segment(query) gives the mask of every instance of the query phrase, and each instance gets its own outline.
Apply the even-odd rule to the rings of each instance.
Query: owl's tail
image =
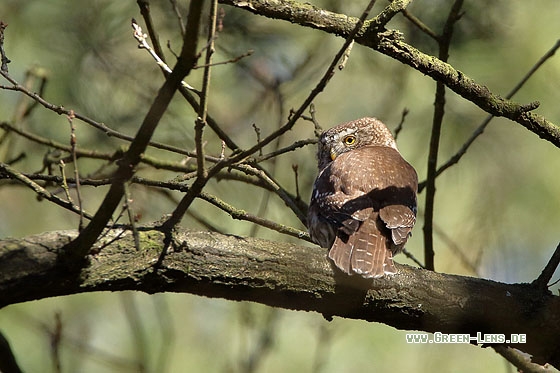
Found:
[[[339,269],[348,274],[358,274],[366,278],[377,278],[387,275],[395,274],[397,271],[392,258],[393,254],[389,247],[388,239],[381,231],[376,219],[368,219],[362,223],[357,231],[349,236],[341,234],[337,236],[329,252],[329,257]]]

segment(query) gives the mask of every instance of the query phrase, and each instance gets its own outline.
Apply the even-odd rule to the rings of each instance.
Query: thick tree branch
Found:
[[[96,291],[136,290],[149,293],[164,292],[181,292],[240,301],[253,301],[276,307],[319,312],[327,318],[335,316],[379,322],[401,329],[448,333],[475,333],[526,334],[528,343],[513,346],[533,355],[536,361],[560,366],[560,298],[543,289],[527,284],[507,284],[481,279],[436,273],[399,265],[399,273],[392,277],[368,281],[335,273],[322,249],[207,232],[176,232],[173,237],[173,245],[159,267],[155,267],[163,245],[164,234],[154,230],[140,231],[141,251],[137,251],[131,233],[113,229],[93,248],[96,254],[89,257],[88,263],[81,271],[72,273],[58,266],[62,247],[77,236],[75,231],[52,232],[20,239],[5,239],[0,241],[0,306],[49,297]]]
[[[366,22],[356,37],[355,41],[360,44],[369,47],[393,58],[444,84],[456,93],[475,104],[488,113],[498,117],[505,117],[522,125],[540,137],[560,147],[560,128],[540,115],[529,112],[539,107],[537,102],[522,105],[493,94],[487,87],[477,83],[472,79],[448,64],[433,56],[425,54],[403,41],[400,32],[383,28],[386,15],[383,11],[376,17]],[[271,18],[284,20],[304,26],[320,30],[346,38],[350,33],[358,20],[357,18],[331,12],[309,4],[305,4],[291,0],[219,0],[220,3],[229,5],[249,11],[253,13]],[[401,1],[393,1],[397,6],[407,2]]]

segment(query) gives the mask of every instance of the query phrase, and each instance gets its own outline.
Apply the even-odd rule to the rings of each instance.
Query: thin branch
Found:
[[[71,146],[66,145],[62,144],[50,139],[42,137],[20,129],[6,122],[0,122],[0,128],[8,132],[13,132],[33,142],[64,151],[70,153],[72,150]],[[114,160],[114,155],[106,153],[101,153],[97,151],[91,150],[85,150],[77,148],[76,147],[75,152],[77,157],[86,157],[94,159],[109,160]]]
[[[154,47],[154,52],[158,59],[165,63],[165,58],[154,27],[153,26],[152,21],[148,7],[145,13],[142,13],[146,24],[150,33],[150,38]],[[207,118],[207,124],[230,149],[237,151],[238,147],[232,139],[226,134],[212,117],[208,115]],[[178,90],[196,112],[199,112],[200,106],[196,98],[192,95],[191,90],[182,85]],[[161,70],[166,78],[170,73],[160,65]]]
[[[238,62],[244,58],[251,56],[254,52],[254,50],[248,50],[247,52],[240,55],[231,59],[219,62],[210,63],[206,63],[202,65],[198,65],[193,68],[193,70],[202,68],[219,66],[220,65],[224,65]]]
[[[13,85],[9,87],[0,86],[1,89],[6,89],[21,92],[40,104],[47,109],[52,111],[60,115],[64,115],[68,116],[73,110],[66,109],[62,106],[53,104],[42,98],[39,94],[32,92],[20,84],[14,79],[0,71],[0,74]],[[75,118],[103,132],[108,136],[113,137],[130,142],[134,141],[135,137],[133,136],[126,135],[112,129],[103,123],[98,122],[92,119],[75,112],[74,113]],[[160,149],[184,155],[191,155],[194,154],[181,148],[168,145],[153,141],[149,141],[148,145]]]
[[[402,12],[403,16],[407,19],[415,26],[424,33],[439,43],[440,39],[440,37],[432,30],[418,18],[411,13],[406,9],[405,8]]]
[[[312,91],[304,102],[286,124],[249,149],[238,153],[230,158],[218,163],[209,170],[207,179],[197,178],[193,184],[191,190],[181,201],[163,226],[163,229],[169,229],[176,226],[180,221],[196,196],[201,192],[208,179],[209,179],[222,168],[229,166],[242,161],[267,145],[292,128],[300,116],[306,109],[320,92],[322,92],[334,74],[336,66],[355,36],[362,27],[363,23],[375,1],[371,0],[366,9],[354,27],[353,31],[348,37],[346,41],[335,57],[320,81]]]
[[[150,5],[148,0],[136,0],[143,18],[146,24],[147,30],[157,55],[164,61],[165,61],[164,53],[159,40],[157,36],[156,29],[153,22],[152,17],[151,19]],[[184,25],[182,28],[182,38],[184,38]]]
[[[209,89],[210,85],[211,69],[212,57],[215,51],[214,43],[215,43],[216,24],[217,14],[217,0],[212,0],[210,7],[208,33],[208,39],[207,37],[208,47],[206,50],[205,64],[203,76],[202,89],[200,97],[200,107],[198,112],[198,116],[195,122],[195,142],[197,157],[197,178],[207,178],[207,172],[205,168],[203,142],[203,130],[206,125]]]
[[[69,202],[73,203],[73,201],[71,197],[67,181],[65,170],[65,162],[62,160],[60,160],[59,165],[59,167],[62,179],[62,184],[61,186],[65,193],[66,197]]]
[[[271,190],[275,192],[294,213],[302,223],[305,227],[306,225],[307,205],[302,208],[302,204],[297,204],[292,195],[289,195],[289,193],[277,183],[267,170],[260,168],[253,167],[252,165],[238,165],[239,169],[249,174],[256,176]]]
[[[424,238],[424,254],[425,268],[431,270],[435,270],[434,263],[433,230],[434,208],[436,188],[435,185],[438,153],[445,106],[445,85],[438,80],[436,90],[432,129],[429,148],[429,152],[427,166],[427,175],[426,194],[424,212],[424,224],[423,228]],[[456,0],[452,6],[443,29],[442,36],[438,39],[439,51],[439,57],[441,61],[446,62],[449,56],[449,49],[453,33],[453,28],[460,16],[459,12],[463,4],[463,0]]]
[[[539,276],[531,284],[542,289],[547,289],[549,283],[556,270],[560,264],[560,243],[556,248],[555,252],[554,252],[549,261]]]
[[[172,72],[172,69],[165,63],[151,47],[148,43],[146,39],[148,35],[144,34],[142,29],[137,23],[133,17],[131,24],[134,30],[133,36],[139,42],[138,48],[147,50],[152,57],[160,68],[169,74]],[[197,90],[186,82],[181,81],[181,86],[196,93],[198,96],[201,92]]]
[[[234,163],[238,162],[253,154],[286,132],[292,129],[296,122],[301,116],[313,101],[317,95],[323,91],[330,80],[332,78],[341,59],[354,39],[362,29],[364,22],[376,0],[371,0],[359,19],[355,23],[345,42],[336,55],[318,83],[313,89],[300,107],[292,113],[288,122],[283,126],[265,138],[259,143],[247,150],[241,152],[230,159],[229,162]]]
[[[402,252],[407,258],[411,260],[417,265],[421,268],[424,268],[425,270],[424,264],[423,264],[411,253],[405,248],[404,249],[403,247]]]
[[[79,170],[76,151],[77,138],[75,132],[75,126],[73,122],[74,117],[74,112],[71,110],[69,115],[67,116],[70,126],[70,130],[71,134],[70,139],[70,153],[72,157],[74,170],[74,175],[76,182],[76,192],[78,203],[78,207],[80,208],[79,231],[83,229],[84,225],[83,216],[83,203],[81,195],[80,181],[79,174]]]
[[[248,221],[281,233],[285,234],[310,242],[312,242],[307,232],[303,231],[281,224],[265,219],[242,210],[238,209],[224,201],[214,196],[204,192],[201,192],[198,197],[199,198],[208,202],[227,213],[234,219]]]
[[[316,144],[318,139],[314,138],[312,139],[308,139],[300,140],[296,141],[290,145],[272,152],[259,156],[255,157],[255,162],[259,163],[278,156],[298,149],[308,145]]]
[[[395,127],[394,134],[394,139],[397,140],[400,133],[403,128],[406,117],[408,115],[409,111],[407,108],[404,108],[401,115],[401,120],[396,128]]]
[[[192,185],[173,211],[168,220],[162,225],[162,229],[170,231],[179,223],[194,200],[202,191],[208,180],[212,177],[214,173],[210,174],[205,168],[202,136],[207,117],[207,98],[209,86],[211,66],[211,59],[214,52],[214,39],[216,28],[217,6],[217,0],[212,0],[209,18],[208,41],[208,45],[205,62],[207,66],[204,68],[203,85],[203,90],[200,96],[200,102],[198,110],[198,116],[195,123],[195,141],[197,156],[197,175],[195,180]],[[216,173],[218,171],[220,162],[213,167]],[[166,254],[164,249],[162,255]]]
[[[187,32],[184,39],[180,58],[169,76],[159,91],[145,118],[128,150],[121,161],[118,169],[115,174],[116,178],[113,182],[110,189],[91,222],[73,242],[67,246],[66,251],[68,255],[67,265],[78,265],[88,252],[107,224],[124,194],[124,183],[133,176],[134,168],[139,162],[142,154],[146,149],[154,132],[167,108],[174,94],[183,79],[191,70],[195,63],[198,33],[203,3],[203,0],[193,0],[190,5],[187,27]]]
[[[182,34],[183,38],[186,32],[185,25],[183,21],[182,15],[176,0],[170,0],[173,10],[176,15],[179,26],[181,31],[181,36]]]
[[[7,74],[8,72],[8,63],[10,63],[11,62],[7,56],[4,49],[4,32],[8,25],[2,21],[0,19],[0,56],[1,60],[0,71]]]
[[[0,162],[0,177],[3,173],[8,177],[19,181],[29,188],[33,190],[37,194],[42,197],[66,209],[78,214],[82,213],[80,207],[76,205],[69,201],[64,200],[57,196],[51,193],[18,171],[14,169],[10,166],[6,164]],[[89,213],[83,212],[83,216],[88,219],[92,219],[92,217]]]
[[[480,84],[448,64],[430,55],[425,54],[402,40],[402,36],[398,31],[380,29],[375,27],[367,28],[356,37],[356,42],[393,58],[438,81],[444,82],[446,86],[462,97],[472,102],[483,110],[493,115],[505,117],[520,124],[544,139],[560,148],[560,128],[542,116],[529,112],[537,107],[539,103],[520,104],[510,101],[490,92],[488,88]],[[280,19],[311,28],[320,30],[346,38],[352,31],[356,18],[331,12],[311,5],[289,0],[219,0],[219,2],[249,11],[253,13],[271,18]]]
[[[128,183],[124,183],[124,208],[126,211],[134,239],[135,247],[138,252],[141,249],[140,244],[140,240],[138,230],[136,226],[137,220],[132,206],[133,200],[132,196],[130,192],[130,188]]]
[[[513,348],[501,345],[496,345],[498,346],[493,346],[494,350],[517,368],[518,372],[527,373],[541,373],[549,371],[541,365],[531,362],[530,357],[523,354]]]
[[[448,168],[459,162],[459,161],[466,153],[469,148],[474,142],[484,131],[487,126],[495,116],[493,115],[489,115],[484,120],[477,128],[459,150],[446,162],[439,167],[435,175],[438,176]],[[530,78],[546,61],[552,57],[560,47],[560,38],[552,48],[547,51],[531,68],[525,75],[506,96],[507,99],[511,99],[523,86]],[[419,185],[419,193],[425,186],[426,182],[421,182]]]
[[[23,137],[33,142],[70,153],[72,152],[71,146],[62,144],[50,139],[42,137],[26,131],[21,130],[6,122],[0,122],[0,128],[9,131],[14,132]],[[156,158],[142,153],[141,158],[141,162],[151,166],[157,169],[163,169],[171,171],[186,173],[195,170],[194,166],[186,165],[182,162],[178,162]],[[76,147],[74,151],[78,158],[84,157],[87,158],[114,161],[122,158],[124,153],[125,149],[120,149],[113,153],[102,153],[94,150],[82,149]],[[176,149],[188,157],[196,158],[196,153],[181,149]],[[220,158],[209,156],[205,156],[205,160],[215,163],[221,160]],[[65,157],[62,159],[66,162],[74,161],[70,158]],[[60,160],[56,158],[56,163]]]

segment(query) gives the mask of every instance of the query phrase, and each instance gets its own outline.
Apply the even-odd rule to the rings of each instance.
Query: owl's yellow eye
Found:
[[[349,135],[345,137],[344,137],[343,141],[345,145],[354,145],[356,141],[356,137],[353,135]]]

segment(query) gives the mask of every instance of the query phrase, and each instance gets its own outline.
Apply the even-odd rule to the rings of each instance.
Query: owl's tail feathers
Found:
[[[346,243],[338,236],[337,236],[329,252],[328,256],[340,270],[347,274],[352,274],[351,265],[352,247]]]
[[[347,237],[345,242],[338,234],[329,252],[329,257],[339,269],[348,274],[358,274],[366,278],[378,278],[387,275],[395,274],[397,270],[393,263],[392,252],[387,247],[387,238],[382,235],[374,220],[375,219],[367,219],[355,233]]]

